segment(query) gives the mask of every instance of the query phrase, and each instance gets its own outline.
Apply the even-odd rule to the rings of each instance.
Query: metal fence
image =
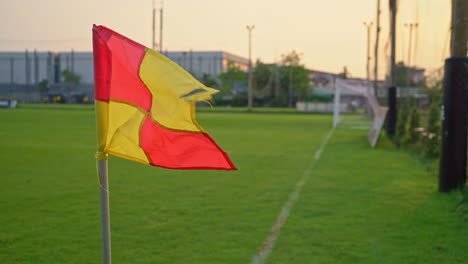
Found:
[[[11,98],[15,99],[20,103],[40,103],[44,102],[45,98],[51,95],[59,95],[63,97],[66,102],[73,103],[78,103],[75,98],[78,96],[82,97],[86,96],[89,100],[90,103],[92,103],[94,99],[94,84],[81,84],[73,86],[68,85],[63,83],[61,84],[55,84],[51,85],[49,91],[45,93],[41,94],[37,85],[11,84],[0,84],[0,98]]]

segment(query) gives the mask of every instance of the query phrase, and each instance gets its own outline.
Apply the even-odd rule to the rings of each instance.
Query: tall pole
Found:
[[[153,1],[152,18],[152,49],[154,50],[156,49],[155,36],[156,27],[155,23],[156,17],[156,10],[154,1]]]
[[[368,93],[370,93],[371,88],[370,83],[370,37],[371,29],[373,22],[363,22],[364,26],[366,27],[367,33],[367,50],[366,69],[366,74],[367,72],[366,81],[366,88]],[[369,108],[369,102],[367,102],[366,105],[366,112]],[[372,111],[369,111],[371,119],[372,119]]]
[[[98,160],[98,168],[100,184],[100,198],[101,220],[101,224],[102,246],[102,256],[103,264],[111,264],[111,246],[110,223],[109,204],[108,181],[108,172],[107,159],[103,160]]]
[[[49,85],[52,84],[52,52],[48,52],[47,59],[47,78]]]
[[[396,38],[396,26],[397,0],[389,0],[389,8],[391,13],[390,16],[390,26],[391,44],[390,75],[390,86],[388,90],[388,104],[389,110],[387,114],[388,116],[388,120],[386,129],[388,134],[389,138],[393,138],[395,133],[397,120],[398,112],[396,105],[396,98],[395,73],[395,54],[396,46],[395,48]]]
[[[391,82],[391,86],[395,86],[395,60],[396,40],[396,24],[397,4],[397,0],[389,0],[389,4],[391,13],[391,23],[390,27],[391,39],[391,77],[390,75]]]
[[[380,8],[380,0],[377,0],[377,6],[376,25],[376,38],[374,54],[374,90],[375,96],[377,96],[378,80],[378,53],[379,45],[380,25],[380,15],[381,11]]]
[[[292,90],[293,92],[293,78],[292,65],[290,61],[289,70],[289,86],[288,90],[289,92],[288,107],[292,107],[293,103]]]
[[[31,71],[29,53],[27,49],[26,48],[25,55],[25,82],[26,86],[29,86],[31,83]]]
[[[34,84],[37,86],[39,82],[39,60],[37,52],[37,50],[34,50]]]
[[[467,55],[468,28],[468,1],[464,0],[452,0],[452,7],[451,36],[451,57],[466,57]]]
[[[10,59],[10,83],[11,81],[10,90],[10,96],[13,96],[14,82],[14,59],[12,56]]]
[[[252,95],[252,68],[251,49],[251,33],[254,28],[255,30],[255,26],[253,25],[247,25],[246,27],[248,31],[249,41],[249,74],[248,79],[249,77],[248,84],[248,110],[251,111],[252,109],[252,102],[253,104]]]
[[[74,66],[75,62],[74,53],[74,49],[72,49],[71,52],[71,72],[74,73]]]
[[[163,52],[163,11],[162,4],[161,2],[160,17],[160,32],[159,32],[160,34],[159,45],[161,55]]]
[[[411,66],[412,50],[412,45],[413,29],[417,28],[418,27],[418,23],[405,23],[404,26],[409,28],[409,44],[408,53],[407,66],[409,67]]]
[[[468,108],[466,104],[467,99],[468,76],[467,72],[468,64],[467,52],[468,30],[468,1],[464,0],[452,0],[451,41],[451,57],[445,61],[445,73],[443,87],[443,109],[442,142],[439,175],[439,191],[446,192],[459,188],[463,188],[466,184],[467,142],[467,120]]]
[[[370,35],[371,29],[373,22],[363,22],[363,23],[367,30],[367,57],[366,61],[367,63],[366,67],[367,75],[367,84],[369,84],[370,78]]]
[[[14,83],[14,59],[12,56],[10,59],[10,80],[12,86]]]

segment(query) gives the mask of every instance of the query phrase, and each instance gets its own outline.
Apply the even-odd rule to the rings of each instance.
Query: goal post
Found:
[[[338,83],[340,79],[336,79],[335,83],[334,92],[334,103],[333,122],[333,128],[336,128],[338,124],[339,120],[340,104],[340,87],[338,84]]]
[[[362,79],[347,79],[335,78],[334,95],[333,122],[333,127],[344,127],[358,129],[369,129],[371,120],[364,115],[370,109],[372,117],[377,108],[377,101],[373,93],[373,89],[368,86]]]
[[[388,108],[380,106],[374,93],[374,90],[367,81],[360,79],[346,79],[336,78],[335,80],[333,118],[333,127],[336,128],[358,129],[369,130],[368,138],[372,147],[376,147],[375,146],[379,137]],[[369,118],[364,115],[366,108],[371,110],[371,114]]]

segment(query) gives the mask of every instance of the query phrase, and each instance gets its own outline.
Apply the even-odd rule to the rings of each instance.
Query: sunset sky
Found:
[[[346,65],[352,76],[366,77],[366,31],[363,21],[373,21],[371,52],[373,58],[375,32],[376,0],[329,0],[325,1],[313,0],[294,0],[286,1],[264,0],[242,0],[232,1],[210,0],[165,0],[164,4],[164,29],[163,44],[164,50],[222,50],[248,57],[248,34],[245,25],[254,25],[252,56],[266,62],[278,62],[282,54],[295,50],[303,54],[303,62],[309,69],[338,72]],[[92,24],[104,25],[151,48],[152,12],[152,0],[83,0],[79,1],[61,0],[0,0],[0,51],[48,50],[57,51],[92,51],[91,34]],[[450,17],[450,0],[406,0],[400,2],[398,20],[397,60],[407,60],[409,30],[402,25],[407,22],[419,22],[419,26],[414,35],[415,52],[412,61],[415,66],[427,67],[429,71],[443,65],[443,58],[448,56],[448,46],[447,42]],[[382,15],[381,20],[382,31],[380,39],[379,76],[383,77],[387,69],[389,48],[388,44],[388,0],[381,0]],[[156,1],[157,7],[161,5],[161,1]]]

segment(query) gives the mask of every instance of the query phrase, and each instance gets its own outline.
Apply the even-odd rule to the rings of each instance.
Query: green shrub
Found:
[[[223,99],[223,97],[218,95],[214,95],[216,96],[213,96],[213,102],[215,106],[224,106],[229,105],[231,104],[231,100],[227,100]]]
[[[404,99],[400,107],[398,115],[398,119],[397,121],[395,135],[394,139],[397,146],[400,146],[404,141],[406,137],[407,129],[406,130],[407,125],[409,110],[408,103],[406,99]]]
[[[435,158],[439,156],[440,150],[440,142],[441,126],[440,117],[441,113],[440,108],[435,100],[431,105],[429,109],[427,132],[427,135],[425,140],[426,150],[426,155],[431,158]]]
[[[247,104],[247,96],[245,94],[237,93],[239,94],[234,95],[232,99],[231,104],[232,106],[237,107],[246,106]]]
[[[275,107],[287,107],[288,105],[288,98],[284,96],[278,96],[280,97],[275,97],[269,102],[270,106]]]
[[[418,142],[420,137],[420,132],[416,131],[417,127],[418,129],[420,125],[420,114],[416,104],[412,107],[410,115],[409,124],[409,125],[407,133],[407,142],[413,144]]]

